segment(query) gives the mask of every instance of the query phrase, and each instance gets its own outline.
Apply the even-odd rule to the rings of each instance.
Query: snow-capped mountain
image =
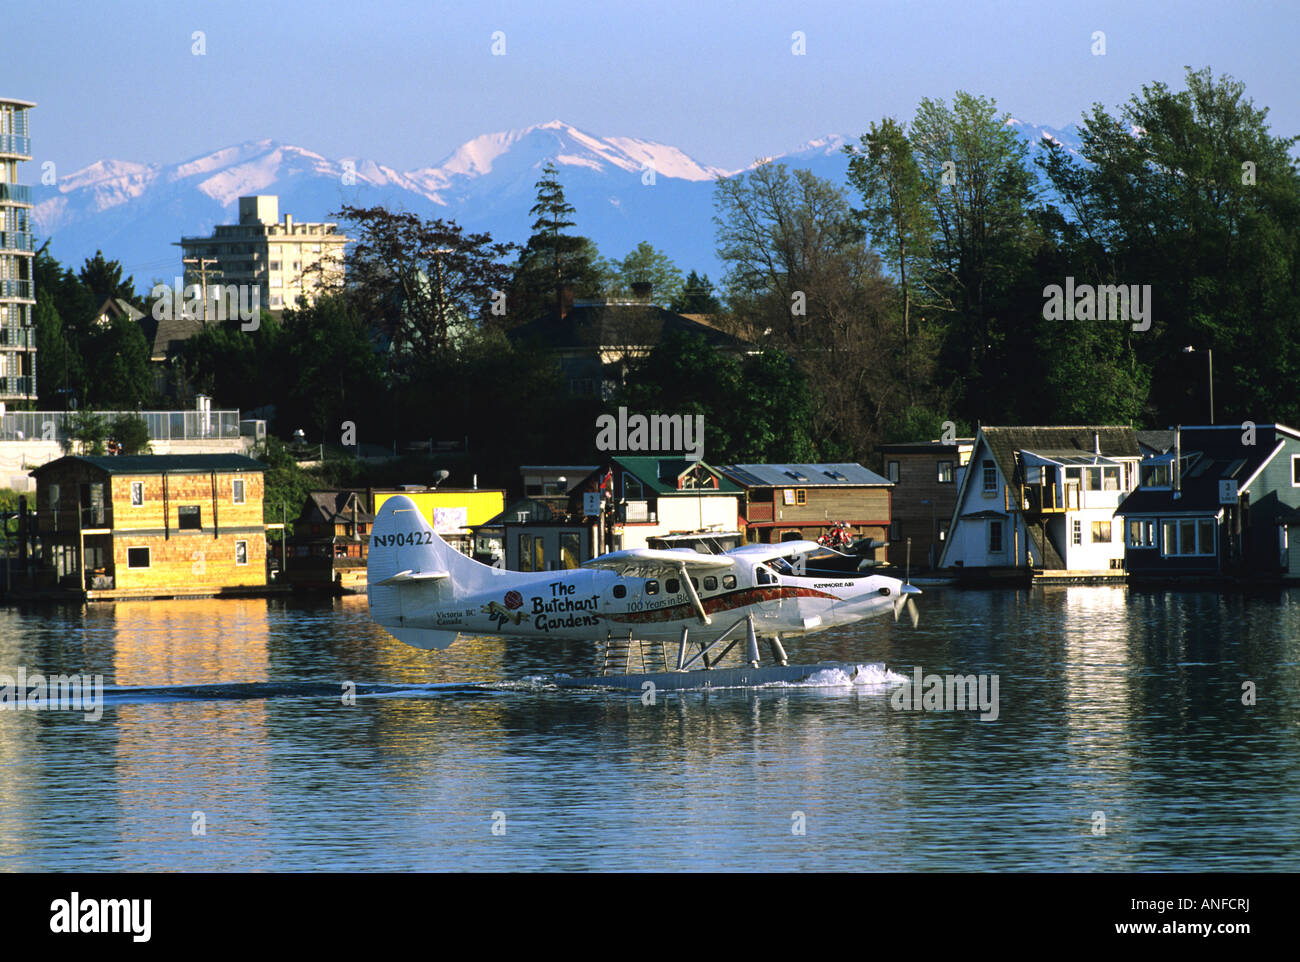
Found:
[[[105,159],[60,178],[55,186],[34,185],[36,232],[65,265],[75,266],[98,249],[122,262],[141,290],[180,271],[180,236],[208,235],[215,224],[235,222],[238,196],[277,193],[280,211],[301,222],[331,220],[342,205],[385,205],[426,216],[454,219],[465,228],[521,244],[528,236],[539,171],[548,160],[556,163],[568,202],[575,207],[576,232],[592,237],[606,257],[621,257],[643,239],[669,254],[684,272],[695,268],[719,280],[722,271],[714,253],[713,182],[739,172],[701,163],[676,147],[630,137],[600,137],[557,120],[521,129],[483,135],[466,142],[437,164],[405,172],[364,157],[329,158],[308,149],[267,140],[248,141],[167,166]],[[806,143],[777,158],[843,185],[846,167],[842,148],[850,139],[835,135]],[[1028,141],[1051,135],[1073,148],[1077,132],[1012,122]]]

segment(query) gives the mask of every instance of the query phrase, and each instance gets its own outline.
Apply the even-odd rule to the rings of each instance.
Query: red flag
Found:
[[[608,487],[612,493],[613,480],[612,469],[609,469],[600,484],[600,489],[603,493]]]

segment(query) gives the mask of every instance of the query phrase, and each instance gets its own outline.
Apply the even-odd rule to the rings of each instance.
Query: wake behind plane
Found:
[[[917,614],[913,598],[920,590],[893,577],[809,571],[806,557],[827,550],[811,540],[742,546],[718,555],[687,549],[634,548],[607,553],[584,563],[581,568],[539,572],[519,572],[488,566],[468,558],[442,540],[409,498],[398,496],[385,500],[372,529],[368,565],[368,600],[370,617],[401,642],[422,649],[446,649],[461,635],[530,637],[538,639],[603,641],[609,650],[618,644],[678,642],[675,672],[689,672],[698,664],[711,670],[736,643],[745,642],[745,660],[753,669],[759,666],[758,638],[765,638],[777,666],[789,665],[781,639],[850,624],[893,611],[896,620],[905,609],[915,625]]]

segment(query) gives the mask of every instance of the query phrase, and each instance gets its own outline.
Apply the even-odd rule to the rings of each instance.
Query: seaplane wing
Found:
[[[727,552],[725,556],[753,564],[827,551],[825,547],[813,541],[801,540],[767,544],[757,544],[740,546]]]
[[[735,567],[735,560],[728,555],[707,554],[687,549],[661,549],[637,548],[611,552],[583,563],[583,567],[612,570],[622,576],[655,577],[662,573],[680,573],[683,569],[688,573],[714,573]]]

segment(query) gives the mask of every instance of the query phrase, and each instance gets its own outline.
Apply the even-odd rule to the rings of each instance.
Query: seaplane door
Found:
[[[756,564],[753,570],[753,583],[756,590],[755,594],[757,600],[765,602],[756,620],[779,622],[786,604],[782,599],[779,589],[780,580],[776,572],[765,564]]]

